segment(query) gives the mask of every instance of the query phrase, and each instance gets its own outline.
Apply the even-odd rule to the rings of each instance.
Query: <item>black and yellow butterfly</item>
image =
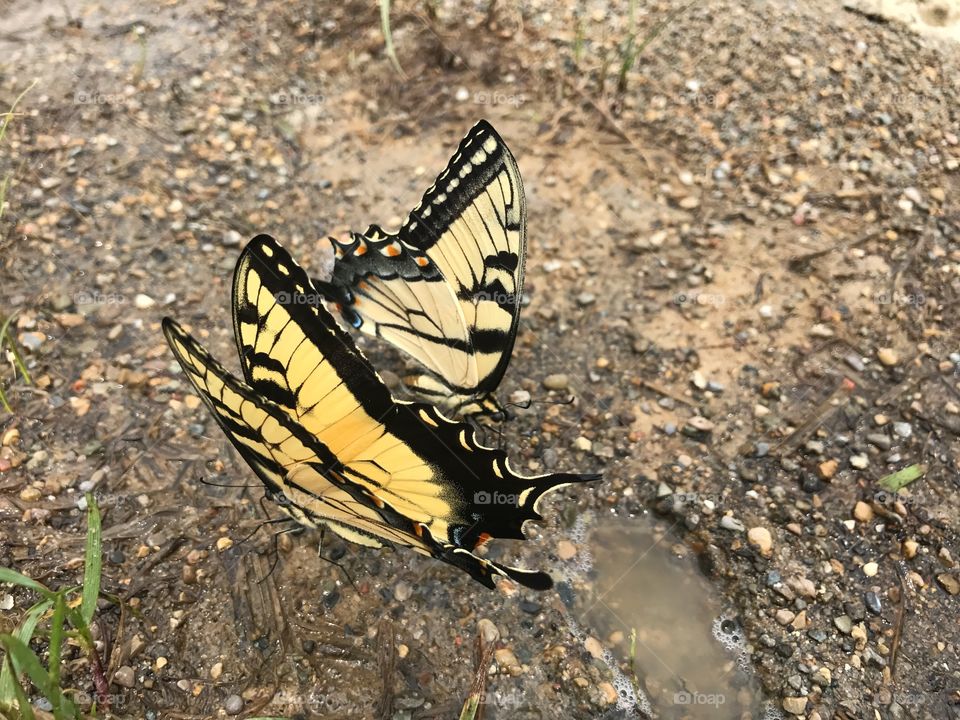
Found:
[[[480,121],[469,131],[448,164],[395,235],[375,225],[343,242],[330,237],[336,259],[330,282],[316,282],[323,293],[337,305],[346,322],[364,332],[385,339],[417,360],[429,372],[404,380],[417,396],[458,414],[503,419],[508,414],[493,395],[509,363],[517,331],[524,276],[526,245],[526,208],[521,178],[515,159],[500,136],[487,121]]]
[[[371,365],[323,306],[319,294],[304,271],[272,237],[260,234],[248,244],[237,263],[233,291],[234,327],[245,381],[231,375],[170,317],[163,320],[165,336],[184,371],[232,443],[265,484],[268,496],[295,520],[310,527],[323,524],[347,540],[378,548],[385,541],[405,546],[458,567],[491,588],[494,576],[505,576],[534,589],[548,589],[552,582],[546,573],[501,565],[482,558],[473,552],[490,538],[524,539],[523,523],[542,519],[537,510],[544,494],[565,484],[599,479],[598,475],[558,473],[533,477],[518,476],[510,467],[504,452],[479,446],[469,423],[450,421],[430,404],[396,401]]]

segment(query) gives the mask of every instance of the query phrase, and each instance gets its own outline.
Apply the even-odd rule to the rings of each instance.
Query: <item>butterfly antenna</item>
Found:
[[[556,400],[535,400],[529,399],[521,403],[513,402],[509,402],[504,405],[503,408],[515,407],[521,409],[528,409],[533,405],[541,404],[548,405],[570,405],[576,400],[575,396],[571,395],[565,400],[560,401]]]
[[[322,560],[331,564],[338,568],[344,575],[351,586],[359,596],[360,592],[352,578],[344,566],[332,558],[324,557],[322,553],[323,545],[323,541],[325,537],[325,527],[321,527],[321,533],[320,542],[318,546],[318,557]]]

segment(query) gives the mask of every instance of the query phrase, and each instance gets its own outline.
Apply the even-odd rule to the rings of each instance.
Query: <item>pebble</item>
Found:
[[[27,486],[20,491],[19,496],[20,499],[26,502],[35,502],[40,500],[42,496],[40,491],[38,489],[31,486]]]
[[[783,698],[782,705],[784,711],[793,715],[801,716],[804,715],[807,701],[806,697],[792,697],[788,696]]]
[[[501,634],[498,628],[490,619],[483,618],[478,621],[477,630],[478,628],[478,634],[484,643],[491,645],[495,644],[500,639]]]
[[[0,440],[0,444],[5,447],[9,447],[18,443],[20,438],[20,431],[14,427],[6,431],[3,435],[2,440]]]
[[[738,532],[743,532],[745,529],[743,522],[731,515],[725,515],[721,518],[720,523],[721,527],[727,530]]]
[[[865,605],[870,612],[876,615],[880,615],[882,608],[879,596],[874,591],[867,591],[864,595]]]
[[[134,299],[134,304],[137,309],[147,309],[152,307],[157,303],[154,299],[148,295],[141,293],[137,293]]]
[[[915,540],[909,539],[903,542],[902,547],[903,554],[906,559],[911,559],[915,557],[919,548],[919,544]]]
[[[892,348],[880,348],[877,352],[877,358],[882,364],[889,367],[897,365],[899,359],[897,354]]]
[[[864,523],[869,522],[874,519],[874,512],[870,505],[863,501],[858,501],[855,505],[853,511],[853,517],[857,520]]]
[[[912,433],[912,427],[909,423],[903,422],[895,422],[893,425],[893,429],[895,434],[903,438],[907,438],[911,437]]]
[[[693,417],[688,420],[688,425],[698,432],[710,432],[714,429],[715,424],[709,420],[699,415]]]
[[[14,600],[13,595],[9,593],[5,593],[0,599],[0,610],[5,611],[11,610],[14,606]]]
[[[575,557],[577,553],[577,548],[573,543],[567,540],[560,540],[557,544],[557,555],[562,560],[569,560]]]
[[[766,304],[760,306],[758,310],[760,316],[765,319],[769,319],[773,317],[774,313],[772,306]]]
[[[867,454],[857,454],[852,456],[851,456],[849,461],[851,466],[857,469],[864,469],[868,467],[869,461]]]
[[[232,694],[226,698],[224,702],[224,711],[230,715],[239,715],[243,710],[244,706],[244,702],[241,696],[236,694]]]
[[[747,535],[748,541],[759,549],[762,555],[766,556],[771,554],[773,542],[771,534],[768,529],[758,526],[750,529]]]
[[[878,564],[872,561],[864,564],[862,568],[864,574],[868,577],[872,577],[876,575],[878,571]]]
[[[406,602],[412,595],[413,590],[411,585],[405,581],[399,581],[394,588],[394,598],[399,602]]]
[[[847,635],[851,632],[853,625],[851,618],[846,615],[841,615],[834,618],[834,624],[840,632]]]
[[[826,640],[827,636],[826,632],[819,628],[813,628],[807,631],[807,635],[813,640],[818,643],[820,643]]]
[[[584,642],[584,646],[593,658],[600,659],[603,657],[604,651],[601,643],[595,638],[589,635]]]
[[[585,452],[589,452],[592,448],[592,442],[588,439],[580,435],[574,442],[575,449]]]
[[[836,473],[839,464],[837,460],[831,459],[819,464],[818,469],[821,478],[825,480],[829,480],[833,478]]]
[[[210,671],[210,675],[211,679],[215,680],[219,679],[223,672],[223,662],[217,662],[211,667]]]
[[[219,538],[216,542],[216,546],[218,551],[224,551],[228,549],[233,546],[233,540],[228,537],[224,536]]]
[[[882,450],[889,450],[891,446],[891,441],[884,433],[873,433],[866,435],[866,441]]]
[[[947,592],[951,595],[957,595],[960,591],[960,581],[955,574],[947,573],[941,573],[936,576],[937,583]]]
[[[113,678],[113,682],[122,687],[129,688],[134,687],[135,681],[135,672],[133,668],[125,665],[120,667],[114,674]]]
[[[584,292],[577,296],[576,300],[578,305],[585,307],[590,305],[594,303],[597,297],[592,293],[588,292]]]
[[[561,373],[547,375],[542,382],[544,389],[559,391],[567,389],[569,386],[569,380],[568,375]]]
[[[776,611],[775,618],[778,624],[785,626],[791,623],[796,617],[795,613],[786,608],[782,608]]]
[[[496,662],[499,668],[511,675],[517,676],[522,674],[523,670],[521,665],[513,651],[509,648],[500,648],[495,651],[494,656]]]

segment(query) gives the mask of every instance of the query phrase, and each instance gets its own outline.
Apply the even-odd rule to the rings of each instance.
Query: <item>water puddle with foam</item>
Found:
[[[574,538],[587,553],[581,567],[594,579],[591,593],[577,592],[570,610],[571,631],[584,642],[591,635],[609,649],[602,659],[612,668],[622,710],[637,710],[664,720],[681,719],[737,720],[780,717],[767,702],[749,668],[745,641],[737,622],[726,615],[712,587],[698,569],[692,551],[680,558],[670,550],[677,538],[654,527],[652,519],[644,517],[627,520],[604,521],[601,527],[578,524]]]

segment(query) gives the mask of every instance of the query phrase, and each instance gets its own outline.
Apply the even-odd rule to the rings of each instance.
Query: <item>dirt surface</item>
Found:
[[[884,18],[826,2],[650,4],[636,11],[636,42],[664,23],[617,88],[631,23],[605,3],[533,2],[493,11],[470,4],[399,3],[393,10],[394,39],[405,79],[386,60],[375,5],[172,1],[150,12],[137,3],[65,2],[57,7],[16,0],[0,8],[0,105],[6,107],[34,79],[0,151],[0,175],[13,174],[0,236],[0,315],[12,314],[35,384],[1,376],[16,412],[0,416],[0,543],[2,562],[54,586],[76,582],[83,543],[82,492],[93,489],[104,511],[105,589],[126,599],[128,611],[104,601],[98,623],[118,716],[456,717],[473,676],[473,640],[482,617],[500,631],[486,718],[623,717],[637,712],[617,691],[605,647],[628,673],[629,632],[572,633],[568,615],[609,593],[575,559],[591,541],[572,531],[576,518],[657,518],[659,542],[696,557],[713,590],[734,613],[764,697],[786,717],[933,718],[960,717],[958,534],[960,402],[956,311],[960,294],[960,134],[957,47]],[[519,160],[529,205],[528,303],[501,398],[525,389],[538,401],[502,431],[517,468],[604,471],[602,484],[553,496],[544,526],[529,543],[493,547],[497,558],[566,571],[560,592],[488,591],[448,566],[405,552],[372,552],[326,537],[318,559],[316,534],[280,535],[262,521],[279,516],[190,390],[161,338],[159,318],[174,315],[235,370],[228,304],[232,269],[245,238],[269,231],[318,274],[330,265],[327,235],[400,221],[480,116],[491,120]],[[668,702],[678,688],[649,683],[636,678],[658,717],[681,717],[690,709]],[[882,489],[881,478],[918,463],[926,473],[896,496]],[[91,691],[87,661],[72,656],[67,684]],[[2,587],[14,597],[0,624],[12,627],[33,599]],[[365,341],[374,362],[400,371],[398,355]]]

